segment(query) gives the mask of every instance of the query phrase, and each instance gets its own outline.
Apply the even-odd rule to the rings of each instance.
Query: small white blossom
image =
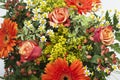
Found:
[[[58,28],[58,25],[56,23],[51,27],[55,28]]]
[[[101,71],[100,67],[98,65],[97,70],[97,71]]]
[[[31,11],[35,14],[40,12],[42,10],[40,8],[36,8]]]
[[[54,34],[53,30],[49,29],[51,30],[47,30],[47,35],[51,36],[52,35]]]
[[[45,6],[47,4],[46,1],[42,1],[39,3],[43,6]]]
[[[85,71],[85,75],[87,76],[91,76],[89,75],[94,74],[89,71],[87,66],[84,67]]]
[[[33,2],[30,0],[24,0],[27,5],[26,8],[28,9],[32,7],[33,5],[32,6]]]
[[[42,16],[44,18],[48,18],[48,13],[43,13]]]
[[[116,70],[118,69],[118,66],[113,64],[112,67],[115,71]]]
[[[45,28],[45,26],[41,26],[41,24],[38,29],[41,31],[43,31]]]
[[[46,37],[45,36],[41,36],[40,39],[41,42],[46,42]]]
[[[39,14],[34,14],[34,17],[31,19],[34,21],[38,21],[39,20],[38,15]]]
[[[105,68],[104,71],[104,73],[105,71],[108,75],[110,71],[109,68]]]
[[[45,19],[41,19],[40,22],[41,25],[45,25],[46,24],[46,20]]]

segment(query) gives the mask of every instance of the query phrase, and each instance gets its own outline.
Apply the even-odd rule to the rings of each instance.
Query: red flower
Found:
[[[48,17],[49,17],[50,21],[50,25],[53,26],[55,25],[53,24],[63,24],[65,26],[69,26],[70,24],[70,20],[67,18],[69,18],[69,14],[67,8],[55,8],[57,9],[53,9],[55,10],[51,12]]]
[[[83,68],[82,62],[78,60],[77,60],[72,63],[71,63],[70,67],[69,65],[65,59],[59,58],[56,60],[54,61],[56,62],[48,63],[45,69],[45,74],[42,75],[42,80],[89,80],[91,79],[87,76],[85,76],[85,70]]]
[[[17,29],[17,25],[14,21],[13,23],[10,19],[5,19],[2,25],[1,24],[0,35],[0,58],[3,57],[7,57],[9,52],[13,51],[13,46],[17,45],[16,44],[16,42],[15,38],[16,40]]]
[[[101,27],[97,29],[96,29],[94,33],[94,36],[93,37],[95,42],[101,42],[100,37],[100,33],[102,29]]]
[[[93,6],[92,4],[95,3],[97,4],[101,2],[98,0],[65,0],[65,2],[66,2],[68,6],[75,6],[77,9],[79,14],[80,12],[80,14],[85,13],[91,11]]]
[[[23,62],[30,61],[35,59],[41,55],[41,51],[43,51],[41,49],[35,42],[31,41],[25,41],[23,42],[22,42],[19,48],[19,52],[21,55],[21,62]]]

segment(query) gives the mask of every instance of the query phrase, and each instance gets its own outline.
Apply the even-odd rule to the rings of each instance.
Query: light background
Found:
[[[103,8],[103,10],[107,11],[106,10],[114,10],[116,9],[120,11],[120,0],[101,0],[102,3],[102,8]],[[120,80],[120,72],[115,71],[114,73],[110,74],[114,76],[110,76],[110,77],[108,77],[108,80],[118,80],[118,79]],[[0,60],[0,76],[3,76],[4,75],[4,62],[2,60]],[[6,10],[0,9],[0,16],[2,16],[5,15],[6,12]],[[2,18],[0,18],[0,23],[2,23],[3,22],[3,19]],[[120,59],[120,55],[118,55]],[[117,79],[117,77],[119,76],[119,78]],[[1,25],[0,26],[1,27]],[[110,79],[110,78],[112,78]],[[1,3],[0,3],[1,4]],[[117,76],[117,77],[116,76]],[[115,77],[116,77],[116,78]]]

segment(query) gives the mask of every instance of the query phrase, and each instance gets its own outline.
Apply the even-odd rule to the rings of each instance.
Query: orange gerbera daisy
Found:
[[[94,3],[98,4],[96,3],[100,3],[100,0],[65,0],[65,2],[66,2],[68,6],[75,6],[77,9],[79,14],[80,12],[80,14],[85,13],[91,11],[92,7],[93,7],[92,4]]]
[[[90,80],[90,78],[84,74],[85,72],[84,68],[83,67],[82,62],[78,60],[76,60],[72,63],[71,63],[70,67],[68,64],[66,60],[61,58],[59,58],[56,60],[54,61],[56,62],[48,63],[45,69],[45,74],[42,75],[42,80]]]
[[[15,42],[17,42],[15,40],[17,32],[17,25],[14,21],[13,23],[10,19],[5,19],[3,23],[1,24],[0,33],[0,58],[5,57],[7,57],[9,52],[13,51],[13,48],[11,47],[15,46]]]

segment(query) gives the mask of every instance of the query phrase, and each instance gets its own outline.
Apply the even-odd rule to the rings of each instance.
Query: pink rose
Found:
[[[69,18],[68,20],[69,16],[67,8],[57,8],[53,10],[48,16],[50,20],[50,25],[53,26],[55,25],[53,24],[63,24],[65,26],[69,26],[70,25],[70,21]]]
[[[35,59],[41,55],[41,53],[42,49],[33,41],[25,41],[21,43],[19,47],[19,53],[21,56],[21,60],[19,61],[23,62],[30,61]]]
[[[111,45],[113,43],[114,39],[114,35],[112,31],[112,26],[108,26],[106,27],[101,27],[95,30],[94,35],[93,37],[95,42],[100,42],[100,41],[105,45]]]

